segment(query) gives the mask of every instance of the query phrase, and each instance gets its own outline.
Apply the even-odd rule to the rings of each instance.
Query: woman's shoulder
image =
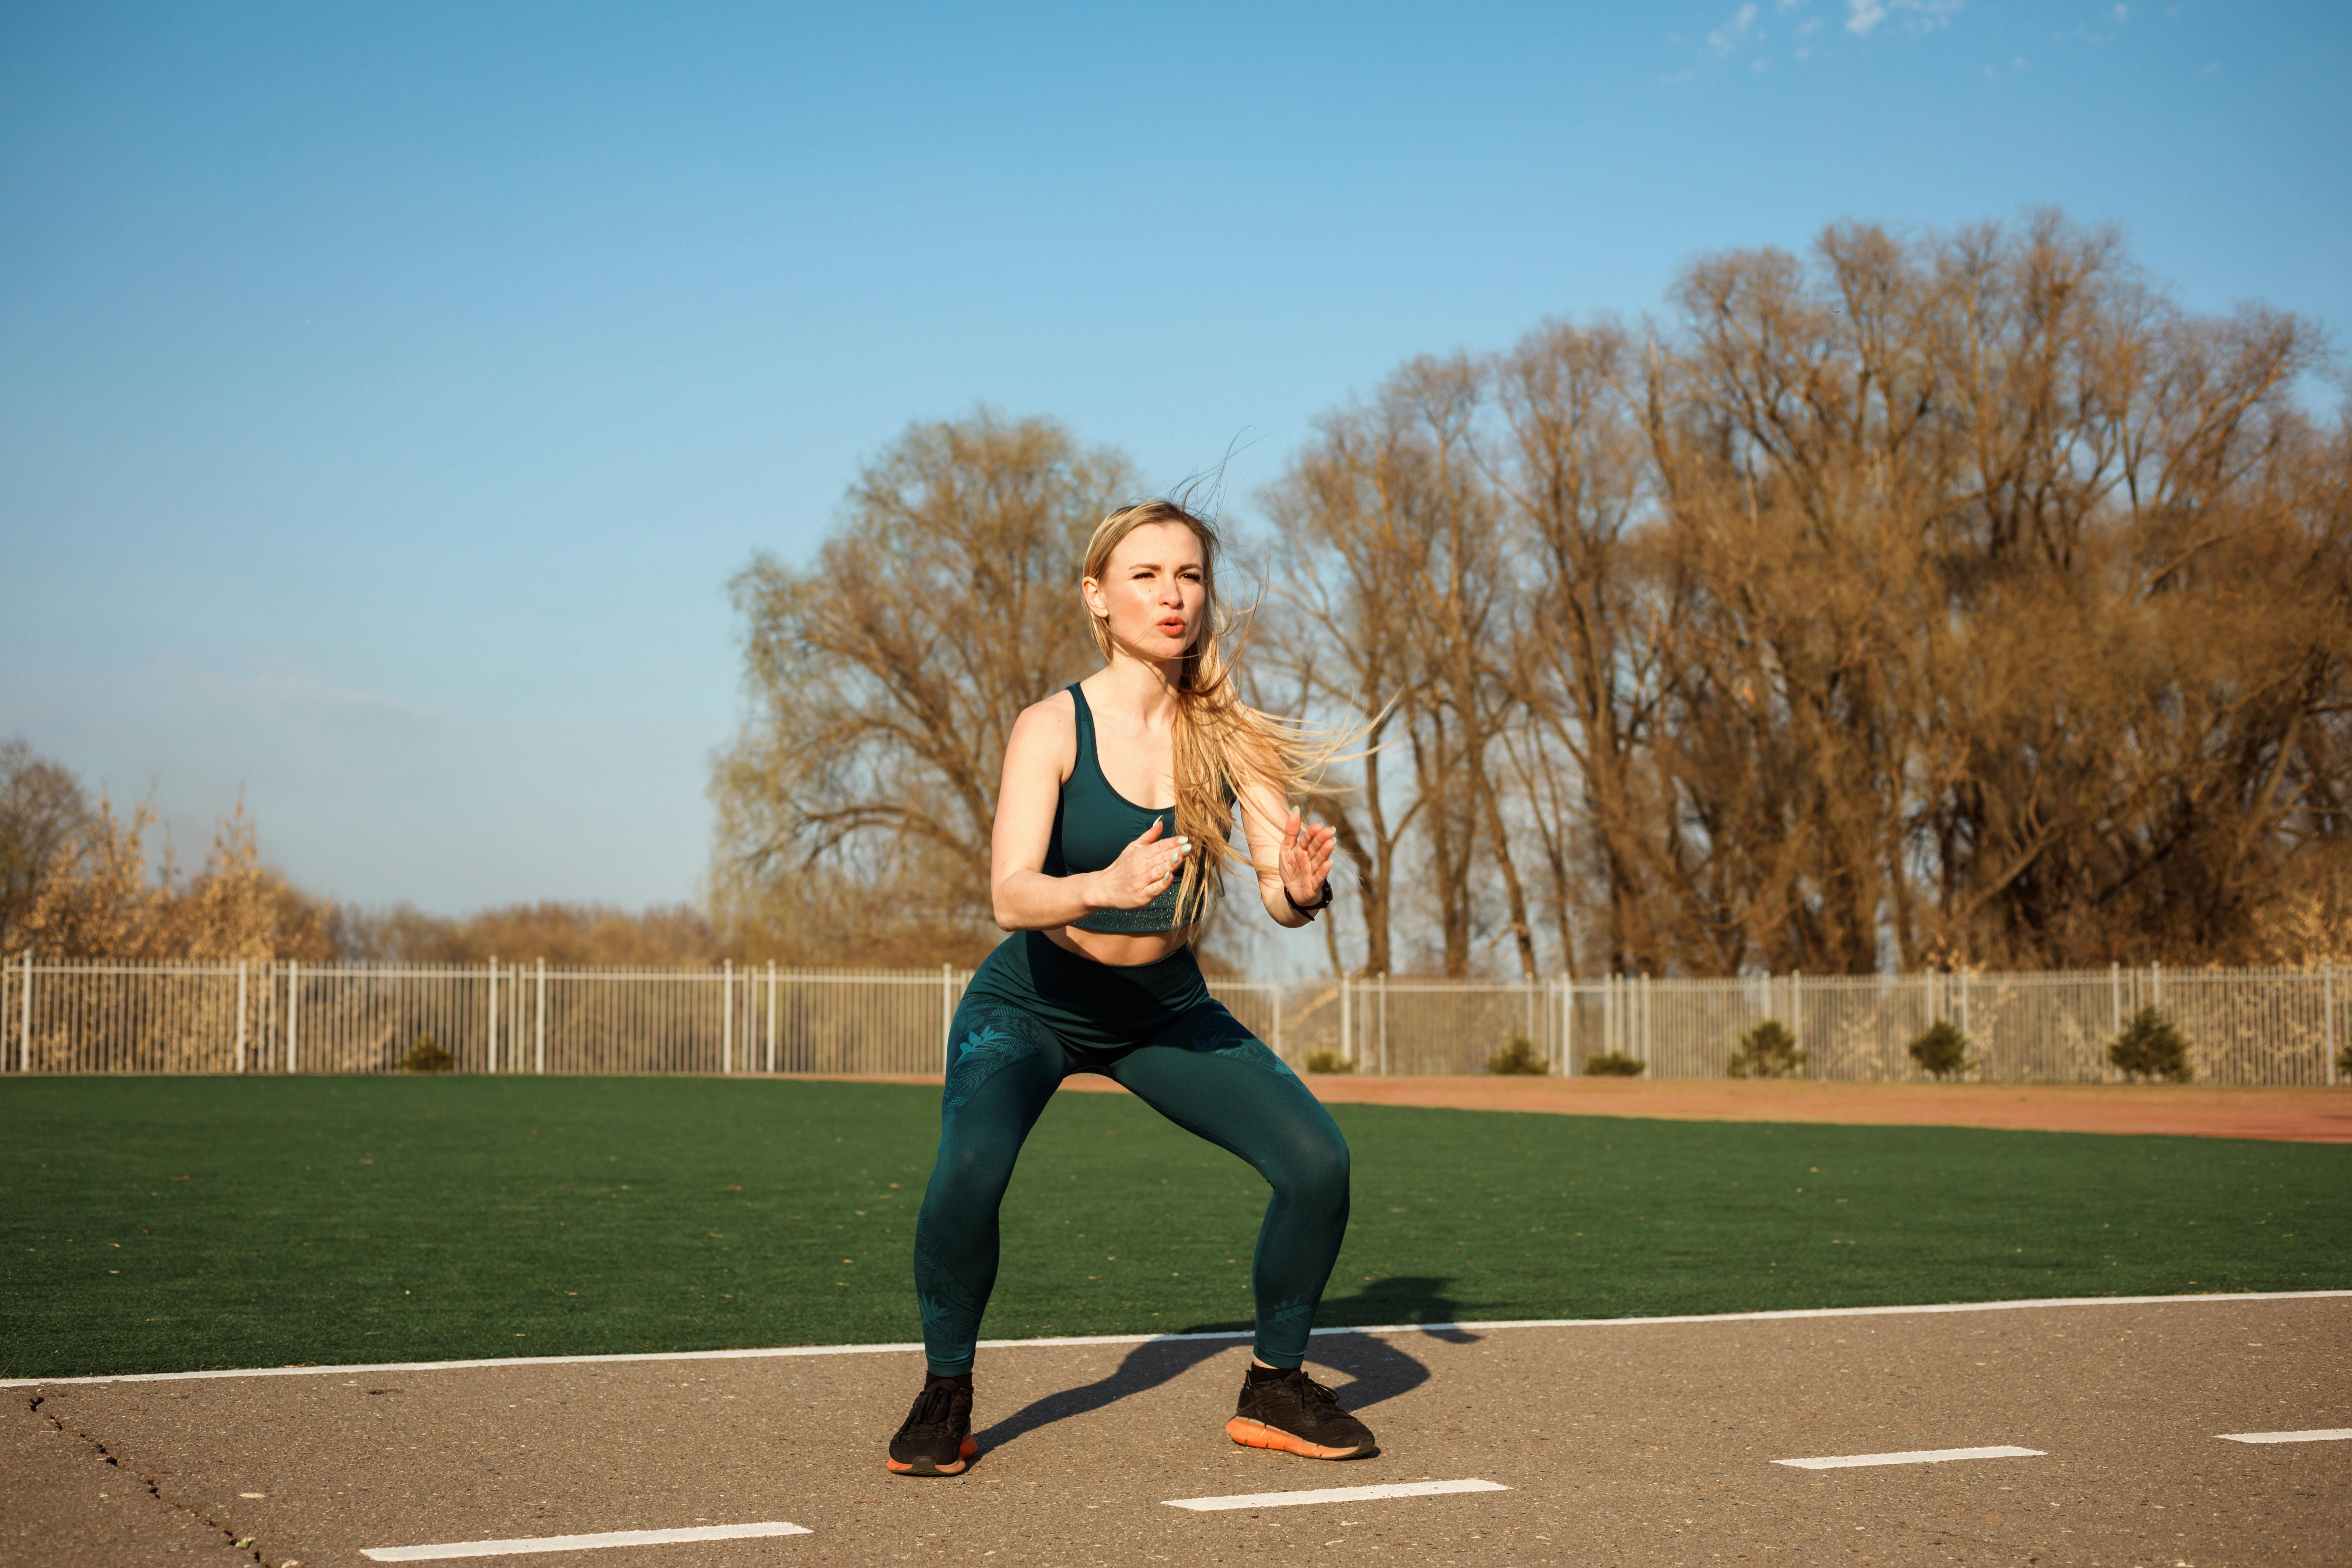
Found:
[[[1025,729],[1060,730],[1076,732],[1076,702],[1070,690],[1067,687],[1058,689],[1024,708],[1016,717],[1014,728],[1016,733]]]
[[[1008,751],[1034,752],[1059,761],[1065,774],[1075,753],[1076,725],[1075,702],[1067,688],[1055,691],[1020,710],[1008,738]]]

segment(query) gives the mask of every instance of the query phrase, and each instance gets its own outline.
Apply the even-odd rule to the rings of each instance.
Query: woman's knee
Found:
[[[1297,1139],[1285,1157],[1280,1173],[1272,1178],[1277,1192],[1301,1205],[1344,1209],[1348,1201],[1350,1175],[1350,1154],[1346,1143],[1334,1127],[1327,1133]]]

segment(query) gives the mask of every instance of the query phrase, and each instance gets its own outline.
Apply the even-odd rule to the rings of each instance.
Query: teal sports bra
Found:
[[[1076,726],[1076,759],[1070,777],[1062,784],[1043,868],[1045,874],[1059,877],[1099,871],[1111,865],[1127,846],[1159,820],[1165,838],[1176,835],[1174,807],[1153,810],[1131,803],[1111,786],[1099,767],[1094,722],[1085,694],[1076,683],[1066,689],[1074,700]],[[1150,903],[1139,909],[1098,910],[1072,923],[1081,930],[1106,933],[1164,932],[1189,922],[1178,921],[1176,901],[1181,877]]]

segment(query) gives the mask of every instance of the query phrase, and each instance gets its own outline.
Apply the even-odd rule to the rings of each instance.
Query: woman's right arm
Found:
[[[1042,870],[1062,784],[1076,758],[1075,705],[1062,693],[1025,709],[1017,720],[1006,749],[992,832],[992,889],[994,921],[1005,931],[1048,930],[1068,925],[1100,910],[1142,908],[1164,890],[1180,868],[1187,847],[1181,839],[1163,841],[1158,821],[1125,849],[1112,866],[1095,872],[1055,878]]]

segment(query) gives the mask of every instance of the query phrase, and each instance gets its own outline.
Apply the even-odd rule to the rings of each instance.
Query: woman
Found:
[[[1024,710],[1008,740],[993,828],[992,884],[995,921],[1011,933],[977,971],[951,1025],[939,1157],[919,1214],[914,1263],[929,1369],[926,1385],[888,1449],[889,1470],[917,1476],[958,1475],[971,1459],[971,1371],[980,1323],[998,1268],[998,1207],[1025,1135],[1065,1076],[1087,1070],[1109,1076],[1168,1118],[1249,1162],[1274,1187],[1253,1259],[1256,1351],[1227,1433],[1235,1442],[1320,1458],[1370,1457],[1373,1436],[1300,1369],[1309,1331],[1344,1234],[1349,1206],[1349,1152],[1336,1123],[1297,1078],[1208,994],[1190,946],[1191,929],[1220,882],[1238,805],[1259,895],[1277,924],[1302,928],[1329,903],[1330,828],[1304,825],[1287,803],[1316,761],[1291,735],[1235,700],[1214,585],[1215,531],[1179,504],[1157,500],[1113,512],[1097,526],[1086,555],[1081,592],[1106,668]]]

